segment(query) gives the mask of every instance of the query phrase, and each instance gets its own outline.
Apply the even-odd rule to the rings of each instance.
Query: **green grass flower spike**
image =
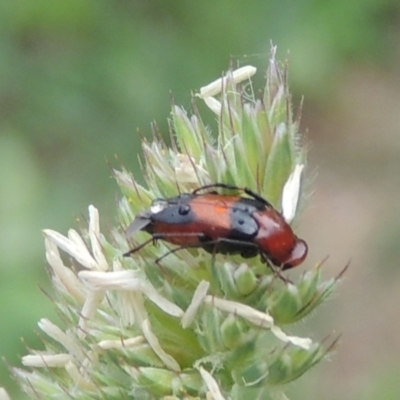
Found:
[[[193,97],[192,115],[173,103],[170,121],[171,145],[167,145],[160,137],[157,127],[153,126],[153,141],[143,140],[143,172],[146,183],[143,187],[124,167],[112,170],[121,191],[116,228],[102,234],[98,209],[90,205],[88,227],[80,233],[72,229],[65,236],[50,229],[44,230],[46,253],[55,291],[54,302],[63,323],[61,328],[45,318],[39,322],[45,350],[34,351],[22,358],[25,369],[13,369],[14,375],[31,399],[219,399],[287,399],[284,393],[286,385],[298,378],[330,353],[336,342],[325,345],[306,338],[291,335],[292,324],[303,319],[325,300],[337,284],[338,279],[321,282],[321,266],[312,267],[295,282],[281,279],[260,258],[244,259],[239,256],[211,255],[200,249],[183,249],[164,258],[159,266],[155,260],[175,247],[162,241],[146,246],[128,258],[122,255],[150,238],[146,232],[137,232],[128,239],[124,232],[136,215],[149,207],[154,199],[175,196],[207,184],[219,182],[251,189],[270,201],[289,223],[295,220],[301,201],[306,158],[306,145],[299,131],[299,117],[294,117],[287,82],[287,69],[276,61],[273,46],[268,66],[264,92],[255,91],[250,79],[257,71],[252,65],[230,70],[219,79],[200,89]],[[203,101],[216,117],[217,133],[204,124],[196,105]]]

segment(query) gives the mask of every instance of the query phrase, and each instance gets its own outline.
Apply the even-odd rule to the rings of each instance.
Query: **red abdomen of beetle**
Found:
[[[307,255],[308,249],[306,242],[295,235],[291,227],[283,218],[281,214],[271,207],[267,209],[253,213],[253,217],[256,221],[259,227],[258,233],[254,240],[260,250],[274,265],[279,266],[284,270],[292,268],[302,263],[305,259]]]

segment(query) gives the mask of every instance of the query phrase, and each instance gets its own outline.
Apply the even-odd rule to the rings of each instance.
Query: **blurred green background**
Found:
[[[218,77],[230,62],[257,65],[261,85],[271,40],[278,46],[278,58],[290,60],[290,81],[295,103],[305,96],[302,127],[311,140],[309,170],[315,176],[312,199],[302,217],[299,235],[306,237],[311,251],[307,262],[299,270],[304,271],[329,254],[325,267],[327,277],[334,276],[351,258],[351,267],[335,296],[313,317],[298,326],[298,331],[317,339],[342,333],[341,346],[332,361],[321,364],[293,385],[287,394],[292,399],[356,400],[398,399],[400,391],[400,206],[400,3],[395,0],[335,0],[315,1],[255,0],[251,2],[217,1],[134,1],[72,0],[61,2],[50,0],[0,1],[0,355],[6,359],[0,366],[0,382],[15,399],[25,399],[9,376],[6,364],[17,365],[27,346],[39,349],[37,321],[42,317],[56,318],[50,302],[40,289],[50,291],[41,228],[52,228],[64,233],[86,214],[88,204],[95,204],[101,211],[103,229],[115,222],[115,200],[119,195],[106,161],[115,162],[115,155],[138,175],[140,144],[136,129],[149,136],[151,122],[157,120],[161,132],[167,134],[171,90],[177,104],[190,108],[190,92]]]

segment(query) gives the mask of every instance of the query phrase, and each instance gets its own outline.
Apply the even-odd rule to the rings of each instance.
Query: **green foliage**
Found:
[[[40,315],[49,315],[52,311],[35,285],[46,286],[40,232],[43,225],[66,229],[75,215],[80,215],[91,200],[112,216],[114,207],[114,191],[104,159],[112,159],[116,153],[131,169],[138,170],[137,153],[139,140],[134,133],[137,127],[148,133],[148,122],[156,117],[160,122],[160,131],[168,132],[164,116],[168,113],[169,89],[185,106],[190,102],[187,88],[196,88],[226,67],[229,55],[233,55],[233,63],[249,56],[252,62],[264,65],[270,38],[280,46],[282,56],[290,49],[291,79],[295,93],[306,94],[308,102],[331,99],[337,76],[349,61],[357,65],[366,61],[382,65],[390,60],[396,17],[399,11],[398,2],[387,0],[288,2],[259,0],[248,3],[225,1],[211,3],[179,1],[170,2],[150,1],[80,1],[56,2],[48,0],[34,1],[1,1],[0,8],[0,193],[0,249],[2,256],[1,304],[8,304],[11,298],[15,307],[1,307],[0,314],[3,322],[1,354],[14,363],[26,346],[18,339],[23,336],[32,347],[38,343],[32,328]],[[16,391],[4,364],[0,366],[1,384]]]
[[[225,182],[242,187],[248,182],[253,182],[250,188],[275,199],[276,204],[282,203],[282,214],[293,219],[301,190],[301,176],[305,160],[305,153],[297,123],[292,116],[285,69],[275,60],[276,48],[272,46],[263,101],[246,93],[247,86],[253,89],[250,77],[256,73],[255,67],[247,66],[228,72],[223,78],[201,88],[197,95],[218,117],[218,131],[214,138],[206,132],[199,112],[190,116],[173,104],[171,127],[174,133],[171,149],[159,138],[155,126],[153,142],[143,141],[144,159],[143,171],[149,191],[124,169],[113,171],[124,195],[119,204],[119,225],[109,234],[101,233],[98,209],[89,206],[89,225],[83,237],[71,229],[67,236],[45,229],[46,258],[51,268],[56,297],[55,302],[63,323],[62,329],[45,318],[38,325],[45,335],[43,352],[31,351],[21,362],[32,371],[13,367],[13,373],[30,398],[109,398],[166,399],[170,398],[225,399],[258,398],[266,393],[284,395],[284,386],[300,377],[335,348],[335,340],[327,347],[311,339],[288,335],[281,328],[308,316],[336,287],[337,278],[321,283],[319,266],[292,283],[276,273],[265,259],[253,259],[243,263],[242,258],[222,255],[211,256],[198,249],[184,249],[166,257],[160,266],[155,261],[167,251],[168,245],[146,246],[128,258],[123,256],[142,236],[126,237],[126,228],[146,200],[173,195],[178,184],[180,192],[215,182]],[[271,143],[271,146],[243,146],[244,142]],[[62,260],[60,250],[72,258],[71,267]],[[244,160],[255,158],[252,169]],[[265,132],[265,120],[270,128]]]

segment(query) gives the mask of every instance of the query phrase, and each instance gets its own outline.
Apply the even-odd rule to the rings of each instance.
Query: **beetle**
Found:
[[[274,265],[286,270],[301,264],[307,256],[308,248],[306,242],[295,235],[292,229],[279,212],[265,199],[248,188],[241,188],[221,183],[216,183],[200,187],[190,193],[184,193],[172,198],[154,200],[150,208],[138,215],[129,226],[126,232],[127,238],[139,230],[145,231],[151,234],[151,238],[125,254],[127,256],[139,250],[151,242],[160,239],[179,246],[157,260],[183,248],[195,247],[202,248],[210,253],[233,254],[239,254],[245,258],[250,258],[260,255]],[[243,192],[247,196],[219,194],[215,191],[216,187]]]

